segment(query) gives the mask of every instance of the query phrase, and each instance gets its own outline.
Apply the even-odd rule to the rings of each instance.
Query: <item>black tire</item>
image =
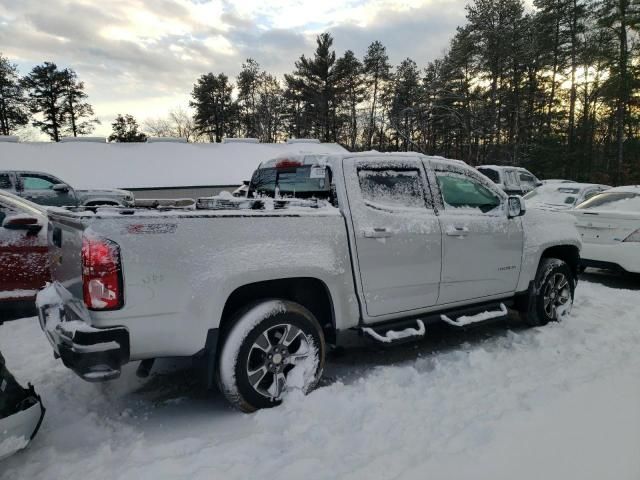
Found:
[[[542,326],[552,321],[559,321],[570,312],[573,302],[576,284],[576,277],[567,263],[562,260],[554,258],[543,258],[540,262],[532,288],[529,295],[527,308],[520,313],[523,319],[529,326]]]
[[[249,413],[259,409],[279,406],[289,381],[297,381],[297,386],[306,394],[316,386],[322,374],[326,349],[324,335],[319,323],[312,313],[300,304],[285,300],[272,299],[262,301],[243,310],[236,315],[231,328],[224,338],[217,363],[217,379],[220,389],[231,404],[243,412]],[[298,366],[302,369],[291,375]],[[299,361],[299,364],[289,363]]]

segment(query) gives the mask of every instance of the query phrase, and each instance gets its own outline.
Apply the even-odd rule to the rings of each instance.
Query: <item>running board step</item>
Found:
[[[488,320],[508,316],[508,311],[504,304],[500,302],[500,309],[498,310],[481,312],[473,315],[462,315],[454,319],[451,318],[446,315],[440,315],[441,320],[452,326],[458,327],[462,327],[473,324],[484,322]]]
[[[422,320],[416,320],[417,328],[410,327],[402,330],[395,330],[389,329],[384,331],[383,335],[380,332],[368,327],[364,327],[361,329],[363,333],[367,335],[375,341],[386,344],[398,343],[423,337],[425,334],[425,326]]]

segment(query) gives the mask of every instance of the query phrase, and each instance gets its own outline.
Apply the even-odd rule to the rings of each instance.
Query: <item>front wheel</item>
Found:
[[[307,393],[316,386],[321,376],[324,364],[325,346],[323,331],[313,314],[301,305],[285,300],[266,300],[252,306],[239,313],[234,320],[233,326],[224,340],[218,362],[218,383],[222,391],[231,404],[245,412],[252,412],[258,409],[272,407],[280,404],[286,391],[295,388]]]
[[[569,314],[573,303],[576,281],[574,274],[568,264],[562,260],[553,258],[543,258],[539,266],[529,299],[527,309],[522,314],[526,323],[533,326],[541,326],[553,321],[558,321]]]

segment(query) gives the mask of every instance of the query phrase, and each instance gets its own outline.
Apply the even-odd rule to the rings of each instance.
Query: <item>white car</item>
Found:
[[[509,195],[523,195],[540,186],[542,182],[530,172],[524,168],[508,166],[483,165],[476,168],[496,184]]]
[[[570,211],[577,219],[577,227],[581,234],[583,243],[583,249],[581,254],[583,266],[627,271],[640,274],[640,186],[625,186],[610,189],[594,196]]]
[[[541,186],[525,195],[524,197],[528,207],[550,210],[567,210],[576,206],[603,191],[611,188],[610,186],[597,184],[585,183],[574,183],[552,183]]]

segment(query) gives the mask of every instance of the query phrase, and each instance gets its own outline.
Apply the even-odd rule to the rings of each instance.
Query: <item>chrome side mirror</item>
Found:
[[[525,202],[523,198],[519,196],[509,196],[507,202],[507,214],[508,218],[513,218],[517,217],[522,216],[526,213],[526,207]]]
[[[14,215],[5,217],[2,223],[2,227],[9,230],[21,230],[25,231],[29,234],[36,234],[42,229],[42,225],[37,218],[24,215]]]

